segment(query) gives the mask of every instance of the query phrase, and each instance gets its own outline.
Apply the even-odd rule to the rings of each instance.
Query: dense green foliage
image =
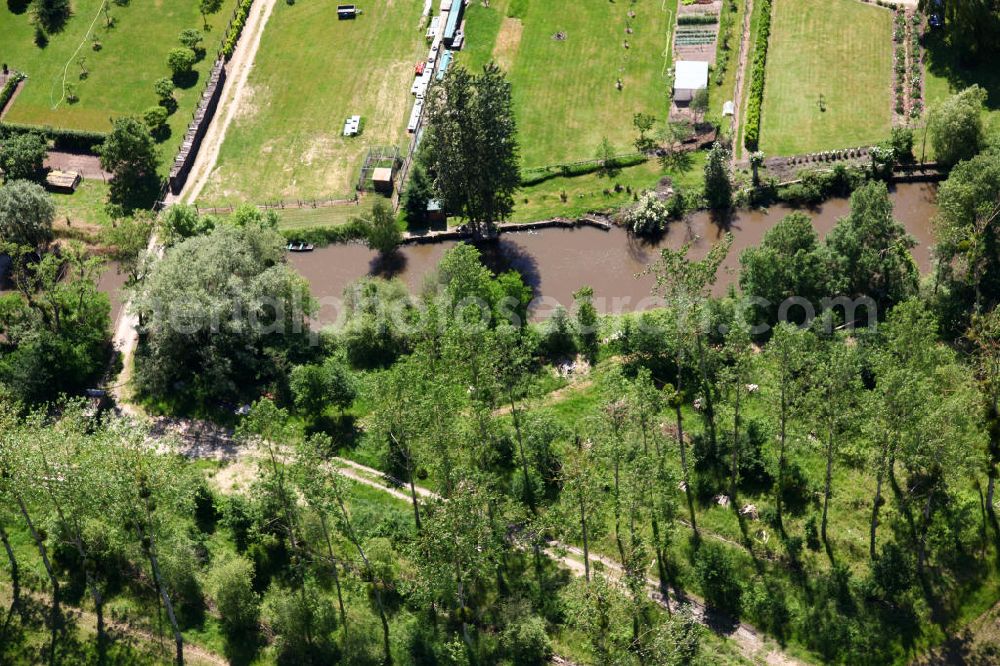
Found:
[[[705,183],[705,198],[710,208],[718,210],[727,210],[732,206],[733,190],[729,168],[731,154],[729,150],[716,141],[710,150],[704,167]]]
[[[148,127],[135,117],[124,117],[113,120],[113,128],[99,148],[101,167],[114,175],[110,185],[110,203],[127,212],[140,208],[150,208],[159,190],[159,178],[157,174],[159,159],[154,140]]]
[[[425,165],[432,179],[434,192],[446,211],[464,217],[476,233],[489,234],[495,223],[507,219],[513,210],[513,194],[520,185],[519,153],[510,84],[498,66],[491,64],[484,67],[482,74],[472,75],[462,66],[451,67],[441,83],[431,88],[427,104],[427,129],[424,137]]]
[[[392,253],[402,241],[402,234],[398,227],[394,216],[391,207],[378,200],[373,207],[370,217],[363,221],[366,231],[366,240],[370,249],[376,250],[384,255]]]
[[[44,127],[3,122],[0,126],[0,138],[26,133],[41,134],[45,139],[53,141],[54,149],[74,152],[93,152],[108,138],[106,133],[62,128]]]
[[[313,307],[304,280],[285,265],[284,241],[273,229],[251,223],[242,227],[223,224],[206,235],[188,238],[169,249],[136,291],[134,306],[141,320],[142,341],[136,363],[137,382],[143,391],[156,398],[188,398],[198,405],[222,398],[235,399],[262,386],[283,381],[282,367],[308,344],[308,322]]]
[[[937,160],[940,164],[949,167],[978,153],[984,143],[984,135],[982,118],[983,108],[987,98],[987,91],[974,85],[950,97],[932,110],[928,122],[928,129]]]
[[[0,187],[0,244],[26,247],[30,251],[44,249],[53,237],[52,227],[55,213],[55,207],[50,197],[40,185],[24,180],[14,180]]]
[[[228,31],[224,39],[222,50],[223,57],[228,61],[232,56],[252,7],[253,0],[239,0],[236,10]]]
[[[41,175],[47,148],[45,141],[38,134],[30,133],[23,133],[10,136],[0,141],[0,169],[5,180],[27,179],[36,180]]]
[[[81,249],[70,248],[59,255],[46,252],[38,262],[34,248],[8,246],[4,248],[12,258],[12,275],[15,291],[0,297],[0,395],[28,403],[42,403],[64,393],[76,395],[93,384],[107,363],[110,307],[107,296],[97,291],[101,260],[85,257]]]

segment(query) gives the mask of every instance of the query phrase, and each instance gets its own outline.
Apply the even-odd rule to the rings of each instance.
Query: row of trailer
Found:
[[[463,17],[466,0],[442,0],[440,15],[431,18],[427,32],[427,37],[431,45],[426,61],[418,64],[415,69],[415,79],[410,91],[416,98],[410,116],[407,129],[411,133],[417,132],[422,115],[427,91],[433,80],[441,81],[453,60],[455,51],[459,50],[464,42],[464,24]]]

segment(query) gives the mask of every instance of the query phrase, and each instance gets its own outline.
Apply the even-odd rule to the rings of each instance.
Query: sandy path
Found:
[[[227,130],[237,109],[258,49],[263,32],[276,0],[258,0],[252,9],[233,55],[227,66],[227,78],[220,100],[220,105],[212,119],[197,155],[190,175],[180,194],[175,197],[168,195],[168,203],[194,201],[212,172]],[[112,338],[113,347],[121,354],[122,370],[109,388],[121,410],[129,415],[136,416],[135,408],[130,405],[124,392],[132,377],[132,361],[138,341],[138,318],[129,311],[130,301],[124,304]],[[163,250],[154,232],[146,251],[162,256]]]
[[[734,624],[716,615],[706,608],[704,601],[689,594],[684,594],[684,603],[689,605],[696,619],[720,635],[735,641],[747,658],[774,666],[796,666],[802,663],[767,644],[759,631],[751,625],[742,622]],[[346,477],[368,486],[381,490],[402,501],[411,502],[411,497],[400,489],[408,489],[408,485],[377,470],[343,458],[334,458],[334,463],[340,465],[338,471]],[[548,555],[578,576],[584,576],[583,551],[577,547],[552,541],[547,551]],[[662,606],[668,607],[673,612],[679,608],[679,603],[675,598],[667,600],[663,598],[658,581],[647,577],[646,584],[650,598]],[[590,561],[600,563],[608,574],[615,579],[620,579],[624,572],[621,566],[612,559],[591,552]],[[440,498],[437,494],[428,489],[416,485],[415,492],[424,499]],[[560,555],[559,550],[565,551],[567,555]],[[732,625],[726,629],[719,625]]]
[[[179,202],[194,203],[212,174],[228,129],[241,103],[246,84],[256,56],[265,27],[277,0],[258,0],[252,10],[235,51],[227,66],[227,77],[217,110],[202,142],[184,188],[178,197]]]
[[[753,10],[753,0],[748,0],[741,30],[740,50],[736,65],[737,69],[734,93],[734,113],[732,123],[734,148],[732,152],[734,163],[742,156],[743,149],[742,144],[742,129],[740,125],[743,107],[743,91],[746,74],[746,66],[751,46],[751,31],[750,26]]]
[[[128,636],[151,646],[158,653],[163,646],[165,653],[172,657],[174,653],[174,645],[172,637],[161,640],[160,636],[146,629],[112,619],[106,614],[104,619],[106,632],[114,641],[116,633]],[[224,657],[192,643],[185,639],[184,646],[185,663],[199,665],[228,666],[230,662]],[[97,627],[97,617],[95,613],[61,602],[60,607],[65,615],[73,617],[81,628],[96,635]],[[27,595],[47,608],[51,597],[36,591],[22,588],[22,600]],[[5,598],[5,602],[9,602],[10,584],[2,583]]]

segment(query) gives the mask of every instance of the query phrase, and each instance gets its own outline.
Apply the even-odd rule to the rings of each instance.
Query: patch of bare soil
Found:
[[[111,174],[101,168],[99,157],[94,155],[54,151],[49,151],[43,162],[44,167],[55,170],[72,171],[78,172],[86,179],[102,179],[106,181],[111,178]]]
[[[503,69],[509,71],[512,67],[520,45],[523,33],[523,22],[517,18],[505,17],[502,22],[493,51],[493,59]]]

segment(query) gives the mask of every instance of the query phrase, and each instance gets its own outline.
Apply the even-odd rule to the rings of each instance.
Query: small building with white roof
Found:
[[[706,89],[708,84],[708,77],[709,63],[705,61],[676,61],[675,66],[674,87],[673,98],[675,102],[690,102],[698,90]]]

